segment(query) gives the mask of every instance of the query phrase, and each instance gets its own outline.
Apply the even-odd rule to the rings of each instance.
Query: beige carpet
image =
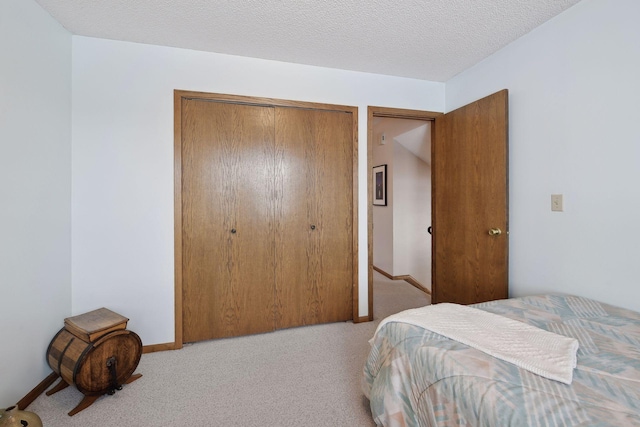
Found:
[[[72,386],[50,397],[43,394],[26,409],[35,412],[42,418],[45,427],[152,426],[222,426],[255,427],[288,426],[325,427],[329,426],[366,427],[375,425],[370,416],[369,403],[360,390],[361,371],[369,350],[369,341],[380,319],[396,312],[429,304],[429,297],[406,282],[389,280],[376,272],[374,276],[374,322],[355,324],[347,322],[288,329],[265,334],[203,342],[186,346],[183,350],[159,352],[143,355],[137,371],[144,376],[112,396],[101,397],[92,406],[72,417],[66,415],[84,396]]]

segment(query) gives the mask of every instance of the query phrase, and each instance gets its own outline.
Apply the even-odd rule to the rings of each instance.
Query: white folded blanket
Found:
[[[442,303],[404,311],[383,319],[376,329],[376,334],[383,325],[392,322],[402,322],[418,326],[474,348],[492,356],[511,363],[538,375],[567,384],[572,383],[573,371],[577,362],[576,353],[579,345],[577,340],[550,332],[506,317],[467,306],[448,303]]]

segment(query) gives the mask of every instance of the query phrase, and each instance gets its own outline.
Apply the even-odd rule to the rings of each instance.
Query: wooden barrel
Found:
[[[78,390],[86,395],[99,395],[104,394],[111,390],[111,374],[107,362],[115,359],[117,385],[123,385],[134,372],[140,360],[142,351],[142,343],[138,335],[128,330],[118,330],[107,334],[92,343],[83,341],[63,328],[58,332],[49,345],[47,352],[47,361],[52,370],[59,375],[69,384],[75,385]]]

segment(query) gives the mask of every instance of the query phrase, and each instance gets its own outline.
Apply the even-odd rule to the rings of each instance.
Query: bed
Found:
[[[369,400],[373,418],[378,426],[435,426],[640,426],[640,313],[571,295],[549,294],[476,304],[471,307],[510,318],[578,341],[577,364],[570,384],[545,378],[468,346],[413,324],[390,321],[379,328],[371,341],[371,350],[364,366],[362,389]]]

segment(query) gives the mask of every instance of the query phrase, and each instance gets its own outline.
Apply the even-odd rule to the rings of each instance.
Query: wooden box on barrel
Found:
[[[64,319],[64,327],[55,336],[47,349],[47,361],[52,370],[61,377],[60,382],[45,394],[51,395],[73,384],[85,397],[68,415],[74,415],[92,404],[103,394],[112,394],[126,384],[140,378],[141,374],[132,375],[140,361],[142,350],[142,343],[137,334],[125,328],[129,319],[105,308],[101,308],[81,315]]]

